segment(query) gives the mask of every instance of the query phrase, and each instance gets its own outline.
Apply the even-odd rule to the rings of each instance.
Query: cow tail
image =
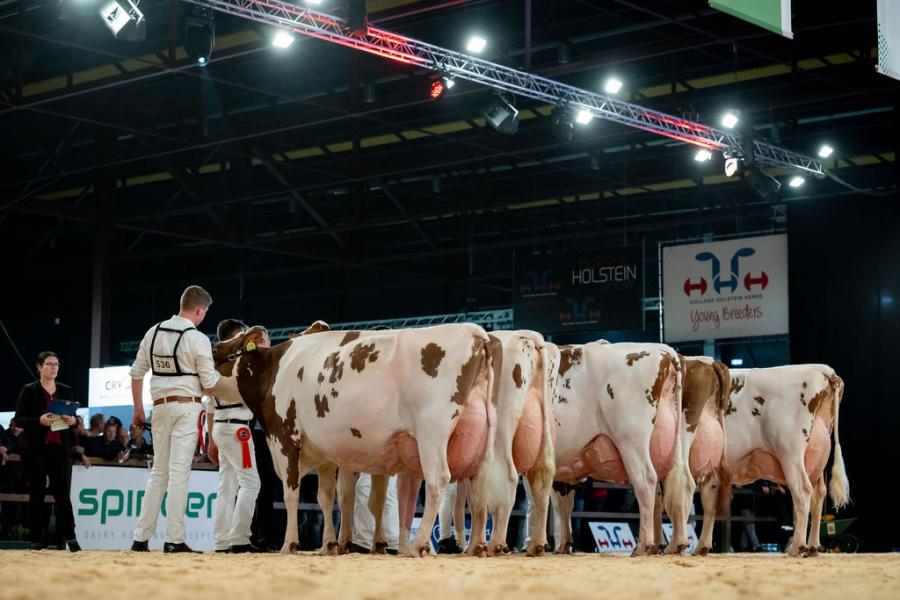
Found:
[[[497,421],[496,410],[500,370],[502,366],[502,344],[499,339],[493,336],[488,335],[483,338],[483,351],[482,372],[484,373],[487,385],[486,403],[487,425],[487,451],[489,456],[493,451],[495,442]]]
[[[678,496],[683,494],[688,485],[687,478],[692,478],[684,451],[684,442],[682,433],[683,405],[683,386],[685,367],[685,360],[683,356],[674,352],[669,355],[673,360],[670,368],[674,372],[675,382],[673,391],[675,395],[676,421],[675,462],[665,479],[663,490],[663,500],[667,513],[671,514],[671,507],[677,506],[679,500]]]
[[[829,486],[830,495],[835,508],[842,508],[850,502],[849,491],[849,481],[846,474],[839,437],[839,408],[844,390],[844,382],[839,376],[833,375],[828,379],[832,389],[834,424],[833,432],[834,444],[834,455]]]
[[[554,384],[555,376],[549,349],[547,344],[541,344],[540,349],[542,368],[541,374],[542,380],[542,405],[543,435],[542,454],[548,465],[555,470],[555,451],[551,429],[554,417],[552,410],[552,404],[555,385]]]
[[[730,513],[730,505],[732,497],[731,474],[726,455],[727,449],[727,430],[725,424],[725,417],[730,401],[730,373],[728,367],[719,361],[713,361],[713,368],[718,378],[720,390],[719,403],[717,412],[721,429],[723,433],[723,452],[717,471],[719,482],[717,498],[717,511],[719,515],[726,515]]]

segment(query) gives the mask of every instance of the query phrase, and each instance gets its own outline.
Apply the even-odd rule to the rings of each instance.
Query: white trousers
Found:
[[[215,548],[220,551],[236,545],[245,545],[250,543],[251,523],[260,486],[252,437],[246,442],[251,466],[244,469],[242,445],[235,433],[242,428],[250,429],[247,425],[214,422],[212,435],[219,451],[219,478],[216,502],[214,509],[214,534]]]
[[[154,449],[154,460],[133,539],[137,541],[147,541],[155,534],[157,521],[165,492],[167,523],[165,541],[169,543],[184,543],[185,528],[184,523],[188,484],[192,462],[198,441],[198,419],[201,409],[200,403],[183,403],[171,402],[154,407],[152,415],[152,438]]]
[[[362,472],[358,478],[355,488],[354,508],[352,522],[352,543],[371,550],[375,527],[374,518],[368,508],[368,501],[371,489],[371,475]],[[396,476],[391,476],[388,482],[385,502],[382,514],[382,524],[385,537],[389,549],[394,550],[398,549],[399,531],[399,512],[397,496]]]
[[[441,500],[439,511],[439,539],[445,539],[453,535],[453,531],[452,527],[454,510],[457,498],[459,482],[454,482],[447,485]],[[456,529],[460,529],[464,531],[464,524],[460,524],[456,523]],[[464,546],[465,539],[456,541]]]

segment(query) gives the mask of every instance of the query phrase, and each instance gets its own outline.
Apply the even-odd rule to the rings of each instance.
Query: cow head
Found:
[[[255,355],[267,352],[270,345],[267,329],[260,326],[256,326],[236,335],[229,339],[216,343],[211,350],[215,367],[221,377],[219,381],[211,391],[222,404],[244,403],[252,408],[251,399],[243,398],[238,386],[238,363],[251,357],[256,358],[263,358]]]

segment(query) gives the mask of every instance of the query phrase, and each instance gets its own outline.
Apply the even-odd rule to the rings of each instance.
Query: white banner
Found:
[[[877,0],[877,45],[878,61],[876,67],[877,71],[900,81],[900,0]]]
[[[596,522],[590,521],[589,526],[590,530],[594,538],[597,550],[602,553],[616,553],[631,554],[633,550],[638,546],[635,538],[628,523],[624,522]]]
[[[140,468],[95,466],[89,469],[79,466],[73,466],[71,494],[77,537],[83,549],[112,550],[128,550],[131,546],[134,532],[149,476],[149,469]],[[195,550],[214,550],[213,515],[218,479],[218,471],[192,470],[190,475],[185,524],[185,542]],[[165,538],[165,500],[158,520],[156,532],[149,541],[151,549],[161,549]]]
[[[88,405],[91,409],[114,406],[133,406],[131,387],[132,380],[129,374],[130,366],[118,366],[116,367],[90,368],[89,373]],[[151,404],[149,388],[150,376],[148,372],[143,381],[143,402],[145,407]]]
[[[786,234],[666,247],[663,251],[663,304],[665,341],[670,342],[781,334],[788,333],[788,247]]]

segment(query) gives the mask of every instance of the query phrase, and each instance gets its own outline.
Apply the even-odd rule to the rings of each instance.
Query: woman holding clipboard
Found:
[[[49,476],[50,492],[55,500],[56,519],[58,534],[64,540],[70,551],[75,552],[81,549],[76,539],[73,512],[70,495],[72,465],[71,460],[73,437],[71,429],[77,423],[74,413],[77,403],[72,402],[72,388],[56,381],[60,363],[55,352],[45,351],[38,355],[36,365],[39,375],[39,380],[23,386],[17,402],[15,421],[23,430],[20,449],[29,490],[29,522],[31,549],[36,550],[45,548],[44,533],[48,520],[44,499],[46,481]]]

